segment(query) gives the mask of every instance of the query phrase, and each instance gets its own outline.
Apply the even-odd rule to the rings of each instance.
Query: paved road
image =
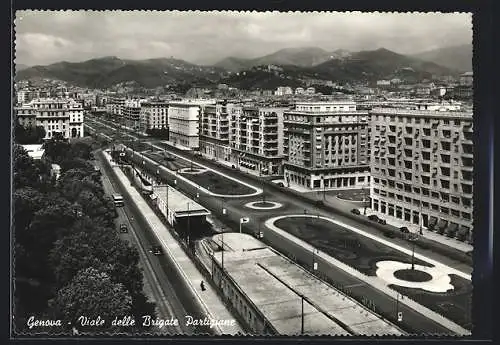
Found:
[[[317,209],[313,205],[291,197],[287,194],[274,190],[265,189],[263,195],[239,198],[221,198],[201,193],[197,201],[206,207],[228,227],[237,231],[240,217],[250,217],[250,222],[243,225],[243,232],[252,233],[263,229],[263,222],[273,216],[299,213],[318,214],[328,217],[333,217],[345,223],[359,228],[370,233],[380,235],[379,231],[357,223],[353,220],[334,214]],[[371,287],[365,285],[360,281],[337,268],[325,263],[319,267],[322,267],[320,271],[340,284],[353,286],[352,292],[368,298],[376,305],[378,310],[394,314],[396,310],[396,300]],[[419,333],[449,333],[445,328],[411,309],[399,304],[399,311],[403,311],[405,324],[410,325],[408,331]],[[300,260],[307,262],[307,258],[311,256],[306,250],[280,238],[266,236],[265,241],[273,247],[281,251],[290,253]],[[185,182],[180,178],[160,169],[160,177],[173,186],[173,180],[177,179],[177,188],[196,199],[196,188]],[[415,251],[460,270],[469,273],[473,270],[469,266],[438,254],[419,249]],[[250,209],[244,206],[248,202],[262,200],[264,194],[266,200],[275,201],[281,203],[283,207],[271,211]],[[218,168],[215,164],[176,150],[175,153],[201,163],[206,166]],[[254,182],[237,172],[223,172],[250,183]],[[157,171],[158,163],[154,164],[147,162],[146,167],[153,171]],[[395,238],[390,241],[402,245],[408,245],[406,241]],[[222,215],[222,208],[227,208],[227,215]]]
[[[117,209],[118,213],[118,217],[115,222],[119,227],[119,224],[126,224],[130,232],[120,234],[120,237],[136,247],[140,255],[140,263],[144,276],[144,290],[149,298],[155,301],[157,308],[157,319],[169,320],[176,317],[179,321],[179,326],[166,326],[159,328],[152,327],[160,334],[184,334],[188,335],[193,333],[193,327],[184,327],[184,316],[187,314],[179,299],[176,295],[173,287],[162,267],[161,258],[153,256],[149,253],[149,249],[152,244],[156,244],[147,234],[141,226],[137,223],[138,215],[126,205]],[[116,188],[117,181],[112,177],[108,176],[101,160],[96,163],[101,167],[103,185],[105,190],[108,195],[118,192]],[[136,320],[136,322],[142,322],[145,320]]]

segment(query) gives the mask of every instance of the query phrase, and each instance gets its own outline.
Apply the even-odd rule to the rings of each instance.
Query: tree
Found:
[[[41,177],[40,165],[35,164],[33,159],[29,156],[26,150],[21,146],[15,144],[13,155],[13,183],[15,189],[25,187],[36,187],[40,185]]]
[[[54,316],[56,318],[64,320],[63,324],[70,322],[75,328],[88,331],[90,330],[107,331],[112,330],[111,321],[116,317],[120,318],[126,316],[131,315],[132,302],[132,298],[126,289],[123,284],[114,282],[108,274],[93,267],[89,267],[80,271],[69,283],[60,290],[51,304]],[[95,319],[99,316],[102,319],[107,320],[105,324],[96,328],[81,326],[78,317],[85,316],[91,319]]]
[[[70,147],[71,147],[67,140],[58,133],[56,133],[52,139],[48,140],[44,143],[45,155],[53,162],[59,164],[65,159],[71,157]]]
[[[43,126],[35,126],[37,127],[30,126],[26,127],[22,126],[19,122],[17,122],[14,131],[15,137],[15,141],[19,144],[25,145],[26,144],[39,144],[43,143],[43,139],[46,134],[46,132]]]

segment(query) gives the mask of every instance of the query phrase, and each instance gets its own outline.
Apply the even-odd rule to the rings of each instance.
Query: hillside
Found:
[[[460,72],[465,72],[472,71],[472,64],[473,48],[471,44],[466,44],[464,45],[454,46],[437,49],[428,51],[413,55],[412,57],[431,62],[456,70]]]
[[[217,81],[223,71],[215,67],[198,66],[181,60],[164,58],[143,60],[125,60],[114,57],[106,57],[77,63],[62,62],[44,66],[35,66],[21,71],[16,75],[16,79],[27,79],[35,77],[51,78],[66,81],[79,86],[102,88],[125,82],[133,82],[142,87],[152,88],[180,82],[203,83],[209,83]]]
[[[312,67],[309,71],[328,79],[340,81],[360,80],[367,81],[396,77],[408,77],[408,72],[415,80],[429,78],[434,74],[439,75],[454,74],[451,70],[431,62],[427,62],[396,53],[386,49],[383,48],[371,51],[361,51],[356,53],[352,53],[349,58],[341,59],[332,59],[316,66]]]
[[[288,48],[282,49],[271,54],[256,58],[250,59],[231,57],[226,58],[213,65],[231,71],[240,71],[257,66],[273,64],[271,65],[279,65],[283,66],[290,65],[302,67],[310,67],[324,62],[330,59],[339,57],[338,51],[334,52],[328,52],[320,48],[314,47],[303,47],[299,48]]]

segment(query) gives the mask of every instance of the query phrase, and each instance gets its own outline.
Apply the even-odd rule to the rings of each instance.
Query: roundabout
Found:
[[[277,209],[283,206],[281,203],[270,201],[257,201],[253,202],[250,202],[246,204],[245,203],[245,207],[253,209],[262,210],[268,210]]]
[[[379,268],[376,271],[376,275],[390,285],[392,284],[404,287],[420,289],[436,293],[445,293],[450,290],[454,290],[454,286],[451,283],[451,279],[450,274],[453,272],[446,272],[443,268],[435,267],[428,267],[420,265],[415,265],[415,269],[413,271],[410,264],[397,261],[380,261],[375,265]]]

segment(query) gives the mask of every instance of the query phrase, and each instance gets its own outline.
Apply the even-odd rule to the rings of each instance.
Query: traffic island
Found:
[[[431,275],[425,272],[418,270],[407,269],[405,270],[399,270],[394,272],[394,276],[399,279],[408,281],[413,282],[424,282],[429,281],[433,278],[432,277]]]
[[[191,173],[187,173],[180,171],[179,172],[182,176],[190,180],[213,193],[217,194],[228,195],[239,195],[250,194],[256,191],[244,185],[232,180],[224,177],[216,173],[207,170],[207,171],[200,173],[195,174]]]
[[[379,266],[383,263],[393,263],[394,271],[404,271],[410,268],[412,261],[419,271],[428,271],[431,275],[437,268],[430,264],[406,254],[396,249],[375,240],[352,231],[322,217],[318,217],[307,215],[281,218],[274,222],[275,226],[308,243],[317,249],[368,276],[378,276]],[[398,273],[408,276],[399,279],[398,285],[392,283],[398,279],[394,273],[390,274],[392,281],[380,278],[396,290],[426,307],[464,327],[470,329],[471,306],[472,286],[471,281],[445,271],[440,273],[441,278],[448,278],[446,282],[447,288],[438,292],[423,289],[415,286],[423,284],[431,286],[431,281],[417,281],[417,279],[424,279],[424,275],[417,273]],[[409,250],[412,245],[408,244]]]
[[[246,204],[245,203],[245,207],[257,210],[270,210],[279,208],[283,206],[281,203],[269,201],[258,201],[256,202],[250,202]]]

